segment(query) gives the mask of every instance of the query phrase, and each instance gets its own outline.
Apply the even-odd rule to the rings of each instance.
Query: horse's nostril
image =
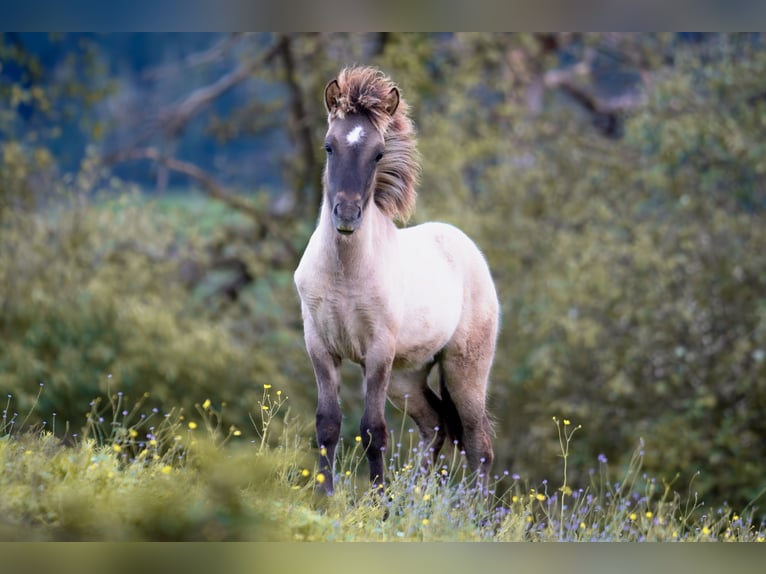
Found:
[[[339,202],[333,206],[332,212],[334,217],[347,221],[352,221],[359,220],[362,216],[362,210],[360,206],[350,203],[343,203]]]

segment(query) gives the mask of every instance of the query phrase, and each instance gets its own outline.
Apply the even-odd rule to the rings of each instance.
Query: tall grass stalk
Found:
[[[561,496],[559,526],[559,538],[563,540],[564,536],[564,514],[566,507],[566,496],[572,493],[572,489],[568,486],[567,478],[569,451],[570,442],[575,432],[583,427],[579,425],[571,428],[571,421],[565,418],[562,422],[554,415],[553,420],[556,426],[561,454],[563,461],[563,478],[562,485],[559,489]]]

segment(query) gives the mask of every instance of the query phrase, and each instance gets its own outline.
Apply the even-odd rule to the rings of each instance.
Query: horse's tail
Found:
[[[441,408],[441,414],[445,424],[448,438],[453,444],[456,442],[459,449],[463,450],[463,426],[457,409],[450,395],[446,385],[444,370],[443,366],[439,364],[440,382]]]

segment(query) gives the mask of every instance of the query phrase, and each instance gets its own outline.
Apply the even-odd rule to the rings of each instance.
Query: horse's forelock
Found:
[[[419,158],[416,146],[414,127],[408,113],[408,105],[401,97],[393,114],[388,113],[387,108],[391,91],[397,88],[394,82],[379,70],[371,67],[343,68],[337,79],[339,90],[334,107],[330,112],[329,121],[353,114],[365,114],[379,133],[384,137],[386,150],[378,166],[375,188],[375,204],[389,217],[406,221],[414,210],[416,195],[415,188],[420,170]]]
[[[337,79],[339,90],[335,107],[330,114],[330,120],[347,115],[363,113],[369,117],[378,131],[385,135],[392,118],[386,111],[386,100],[391,90],[396,87],[394,83],[380,71],[371,67],[355,67],[342,69]]]

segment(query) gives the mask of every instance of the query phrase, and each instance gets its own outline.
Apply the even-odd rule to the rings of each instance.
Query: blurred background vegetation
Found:
[[[164,409],[212,400],[245,429],[267,383],[284,390],[310,435],[316,388],[303,346],[300,314],[291,276],[315,223],[321,195],[322,89],[342,66],[357,63],[378,65],[398,82],[416,120],[424,169],[414,223],[435,219],[453,222],[475,238],[489,260],[503,306],[502,329],[492,379],[490,407],[496,422],[497,473],[507,469],[535,481],[554,476],[560,462],[552,415],[584,424],[570,455],[570,482],[582,484],[601,453],[616,465],[625,464],[643,437],[646,472],[714,503],[746,504],[766,486],[766,46],[761,34],[258,34],[3,34],[0,43],[0,392],[13,395],[13,410],[25,413],[45,385],[32,419],[80,429],[93,398],[119,391]],[[346,436],[353,437],[361,410],[360,372],[348,368],[343,391]]]

